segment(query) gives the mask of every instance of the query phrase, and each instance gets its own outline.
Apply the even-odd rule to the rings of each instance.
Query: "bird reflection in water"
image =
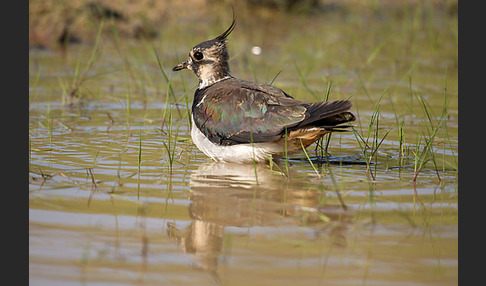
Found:
[[[214,162],[202,165],[190,176],[190,197],[191,203],[188,208],[189,214],[192,220],[191,224],[183,229],[178,229],[172,222],[168,222],[167,227],[168,237],[176,239],[181,246],[184,253],[190,253],[195,255],[196,267],[210,273],[215,280],[219,281],[217,269],[223,247],[224,228],[228,226],[241,227],[262,226],[266,227],[279,226],[301,226],[314,228],[316,236],[328,235],[333,246],[346,247],[347,243],[345,234],[348,226],[352,219],[352,211],[348,210],[341,204],[321,204],[323,194],[315,188],[309,188],[309,180],[295,179],[288,180],[285,176],[269,169],[268,165],[260,164],[253,165],[249,164],[221,163]]]

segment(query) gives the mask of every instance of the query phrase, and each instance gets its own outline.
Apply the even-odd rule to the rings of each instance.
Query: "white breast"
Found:
[[[227,146],[223,146],[215,144],[208,139],[197,127],[191,115],[192,124],[191,135],[194,144],[205,154],[216,161],[240,163],[247,163],[255,161],[258,162],[263,162],[268,160],[271,156],[273,154],[281,153],[283,150],[282,145],[277,143],[266,143],[242,144]]]

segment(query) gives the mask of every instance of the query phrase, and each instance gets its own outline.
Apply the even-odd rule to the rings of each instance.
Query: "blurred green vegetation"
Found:
[[[232,6],[240,20],[251,21],[251,17],[270,18],[288,13],[305,15],[310,14],[333,14],[371,16],[381,17],[385,15],[395,17],[401,17],[418,6],[423,6],[425,11],[432,11],[457,17],[458,0],[436,0],[426,1],[410,0],[406,1],[388,0],[367,0],[363,1],[351,0],[251,0],[240,1],[230,0],[189,0],[185,1],[169,0],[164,1],[144,0],[133,1],[127,0],[75,0],[71,1],[57,0],[30,0],[29,5],[29,47],[54,48],[80,42],[94,42],[100,21],[111,23],[105,26],[105,30],[110,31],[116,30],[119,37],[136,38],[159,38],[162,28],[183,22],[202,23],[209,21],[217,21],[227,14],[231,14]]]

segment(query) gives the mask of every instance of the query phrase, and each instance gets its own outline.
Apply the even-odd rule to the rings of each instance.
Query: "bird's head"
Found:
[[[228,29],[220,35],[213,39],[201,43],[193,47],[189,53],[187,60],[173,67],[172,71],[178,71],[184,69],[188,69],[193,71],[199,79],[199,88],[203,88],[226,77],[230,76],[229,73],[229,54],[226,46],[227,42],[227,38],[234,28],[236,23],[236,18],[233,18],[232,23]]]

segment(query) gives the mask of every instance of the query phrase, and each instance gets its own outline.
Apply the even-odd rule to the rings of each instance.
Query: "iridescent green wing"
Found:
[[[273,87],[244,82],[233,82],[224,84],[216,84],[205,89],[196,91],[195,102],[193,106],[194,118],[197,127],[214,143],[224,145],[233,145],[237,144],[267,142],[279,139],[285,133],[285,127],[295,126],[306,118],[306,107],[302,106],[304,102],[296,100],[287,95],[281,90]]]

